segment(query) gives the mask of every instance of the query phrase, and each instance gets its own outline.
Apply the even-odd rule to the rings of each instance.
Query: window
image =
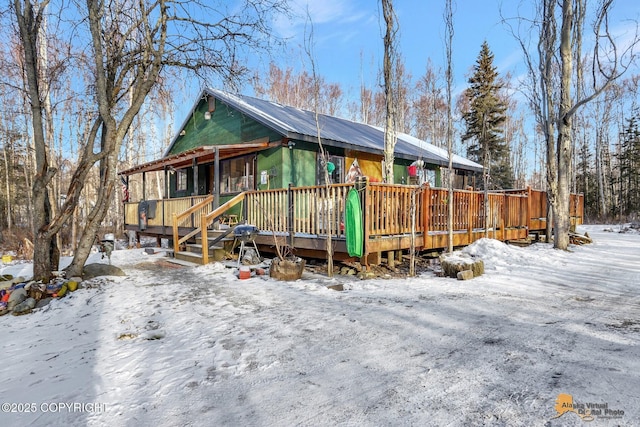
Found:
[[[329,174],[330,184],[338,183],[342,183],[344,180],[344,158],[339,156],[329,155],[328,158],[328,162],[332,163],[336,168]],[[317,185],[325,185],[325,170],[327,170],[326,165],[322,161],[322,157],[320,153],[317,154],[316,171],[316,179]]]
[[[181,169],[176,171],[176,190],[177,192],[182,191],[187,191],[187,180],[188,182],[187,174],[187,170],[185,169]]]
[[[254,179],[254,168],[253,155],[250,155],[223,161],[221,163],[221,193],[238,193],[247,190],[252,190],[255,188]]]

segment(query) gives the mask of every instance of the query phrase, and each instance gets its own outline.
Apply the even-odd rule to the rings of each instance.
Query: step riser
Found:
[[[217,248],[223,249],[228,252],[234,251],[233,250],[233,242],[219,242],[214,246],[212,247]],[[202,246],[203,245],[199,242],[195,243],[200,246]],[[211,249],[211,243],[208,248]]]
[[[217,260],[223,259],[227,251],[223,248],[209,248],[209,258],[214,258]],[[202,249],[200,248],[196,248],[187,246],[187,252],[201,256],[202,256]]]
[[[230,252],[234,249],[233,248],[235,240],[233,239],[224,239],[216,243],[216,246],[223,248],[227,251]],[[201,245],[202,243],[202,239],[200,238],[196,238],[196,244]],[[210,245],[211,245],[214,239],[209,238]]]
[[[187,251],[180,252],[175,254],[177,259],[182,259],[190,261],[195,259],[196,260],[191,262],[197,262],[202,264],[202,254],[201,249],[197,248],[191,248],[187,245]],[[227,252],[223,249],[213,249],[209,248],[209,261],[212,262],[225,260]]]
[[[202,265],[204,264],[202,258],[198,258],[190,257],[185,256],[179,253],[177,254],[176,254],[175,258],[179,260],[186,261]]]

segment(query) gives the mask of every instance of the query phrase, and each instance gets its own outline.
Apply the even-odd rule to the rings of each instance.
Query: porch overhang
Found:
[[[270,148],[281,144],[281,141],[269,142],[265,137],[265,140],[238,144],[221,145],[201,146],[156,160],[138,165],[128,169],[119,172],[119,175],[129,176],[140,173],[148,172],[161,171],[168,167],[179,169],[193,166],[194,158],[197,165],[211,163],[215,160],[215,154],[218,150],[220,160],[244,155]]]

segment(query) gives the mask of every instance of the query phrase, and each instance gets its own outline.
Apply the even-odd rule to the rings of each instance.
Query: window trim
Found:
[[[176,171],[176,192],[180,192],[189,190],[188,189],[188,174],[186,169],[180,169]]]

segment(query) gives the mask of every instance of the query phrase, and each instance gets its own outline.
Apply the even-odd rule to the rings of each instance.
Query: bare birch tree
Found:
[[[592,52],[590,56],[591,63],[589,89],[583,93],[572,93],[575,81],[585,79],[580,70],[576,72],[573,65],[582,58],[584,25],[587,4],[585,0],[563,0],[559,3],[552,0],[543,0],[540,4],[536,23],[539,33],[537,59],[532,58],[525,41],[518,36],[528,66],[531,84],[527,93],[535,112],[538,123],[543,132],[546,145],[547,190],[549,203],[546,234],[550,237],[553,224],[554,248],[567,250],[569,242],[570,214],[570,191],[573,171],[572,166],[574,144],[572,130],[572,123],[578,109],[595,99],[626,71],[635,58],[634,48],[638,42],[637,36],[623,47],[617,45],[608,24],[613,4],[613,0],[604,0],[595,8],[592,28],[594,36]]]
[[[396,127],[397,123],[396,97],[395,80],[395,68],[397,56],[396,49],[397,25],[397,18],[393,6],[393,0],[382,0],[383,17],[385,22],[385,33],[383,39],[384,48],[383,71],[385,103],[386,108],[384,142],[384,157],[383,178],[384,182],[393,184],[394,180],[394,152],[397,139]]]
[[[25,74],[27,83],[35,149],[36,165],[35,176],[32,189],[34,210],[32,215],[34,231],[34,278],[48,281],[51,276],[52,269],[56,268],[59,254],[58,249],[55,245],[54,234],[49,231],[49,225],[52,219],[52,210],[50,198],[50,184],[56,172],[49,164],[44,126],[44,108],[40,86],[38,46],[37,37],[41,32],[40,30],[45,10],[49,2],[45,0],[34,4],[29,0],[24,1],[14,0],[13,4],[16,16],[23,48]]]
[[[454,33],[452,0],[446,0],[445,11],[445,17],[444,15],[446,30],[445,34],[446,70],[446,94],[447,116],[447,127],[446,134],[448,158],[448,206],[447,227],[448,231],[447,246],[448,253],[453,253],[453,212],[454,206],[453,199],[454,195],[453,188],[454,183],[453,154],[453,135],[452,98],[453,76],[452,53],[452,45]]]
[[[446,144],[447,115],[446,96],[443,92],[445,83],[442,83],[443,77],[443,73],[441,69],[436,69],[430,60],[428,60],[425,74],[421,76],[416,85],[416,95],[413,106],[413,112],[415,124],[415,136],[438,147],[444,147]]]
[[[557,159],[557,186],[550,189],[553,194],[552,201],[554,205],[554,248],[567,250],[569,243],[570,215],[570,187],[572,172],[572,154],[574,146],[571,133],[573,117],[578,109],[602,94],[608,87],[626,71],[633,57],[633,48],[638,42],[637,37],[625,52],[619,52],[609,28],[609,18],[614,0],[606,0],[599,4],[594,25],[595,43],[593,51],[592,83],[591,92],[575,98],[571,94],[574,60],[580,57],[581,38],[575,35],[583,32],[580,24],[585,21],[583,16],[586,12],[585,0],[562,0],[562,21],[559,47],[561,64],[560,79],[560,98],[557,121],[558,133],[556,145]]]
[[[327,152],[322,143],[320,118],[319,116],[320,102],[321,80],[317,74],[313,49],[313,25],[308,9],[307,11],[307,17],[310,27],[308,35],[305,39],[305,48],[311,67],[311,72],[313,91],[312,97],[314,105],[313,109],[316,128],[316,137],[320,154],[320,159],[324,176],[325,197],[330,206],[327,206],[328,209],[336,209],[334,192],[331,186],[331,181],[329,172],[327,167],[329,158]],[[334,252],[332,235],[334,230],[334,226],[333,215],[328,215],[329,221],[328,220],[327,234],[325,248],[327,259],[327,273],[328,277],[333,277],[333,272],[334,268],[333,257]]]

